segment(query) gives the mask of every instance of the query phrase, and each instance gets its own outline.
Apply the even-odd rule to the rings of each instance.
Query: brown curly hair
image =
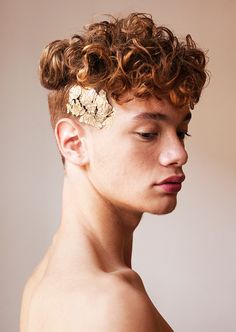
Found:
[[[86,27],[81,35],[76,34],[69,39],[52,41],[42,52],[39,69],[41,83],[46,89],[53,90],[48,96],[51,124],[54,130],[57,121],[62,117],[72,117],[66,111],[66,106],[69,88],[74,84],[94,88],[98,91],[103,88],[117,103],[122,103],[122,97],[127,92],[132,90],[133,95],[138,98],[146,98],[153,96],[160,98],[167,98],[174,106],[179,107],[187,105],[192,109],[199,100],[202,90],[207,78],[206,61],[206,53],[198,47],[189,34],[182,42],[166,26],[158,26],[154,23],[151,15],[142,13],[132,13],[124,18],[114,18],[112,15],[110,21],[103,21],[91,24]],[[62,155],[63,165],[64,160]]]

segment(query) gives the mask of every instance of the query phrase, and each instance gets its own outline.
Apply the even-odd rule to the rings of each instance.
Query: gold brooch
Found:
[[[86,89],[78,85],[72,87],[69,91],[69,101],[66,106],[67,110],[67,113],[71,112],[75,116],[79,116],[79,121],[96,127],[100,129],[111,124],[111,120],[114,115],[114,109],[109,103],[106,96],[106,92],[102,89],[98,94],[95,89],[90,88]]]

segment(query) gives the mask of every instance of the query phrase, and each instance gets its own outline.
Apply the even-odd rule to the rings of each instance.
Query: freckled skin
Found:
[[[61,223],[46,254],[27,282],[22,300],[20,332],[89,331],[105,332],[110,331],[119,332],[128,331],[123,326],[129,326],[129,330],[144,332],[148,331],[153,332],[173,331],[152,303],[137,272],[133,270],[131,262],[133,233],[140,221],[144,212],[160,215],[171,212],[176,206],[177,193],[169,194],[153,184],[173,175],[183,174],[182,166],[187,162],[187,155],[182,138],[178,134],[186,131],[188,123],[181,120],[188,113],[188,109],[177,109],[166,101],[153,98],[147,100],[134,99],[121,105],[111,101],[116,113],[111,126],[102,130],[80,124],[70,119],[60,119],[55,129],[55,134],[58,146],[66,161],[62,198]],[[140,112],[158,112],[168,116],[168,121],[142,121],[136,122],[131,119]],[[147,140],[140,136],[137,132],[156,133],[153,139]],[[111,312],[115,312],[116,316],[112,316]],[[108,317],[113,317],[111,323]]]
[[[182,166],[187,160],[187,154],[184,148],[183,141],[178,138],[175,131],[180,129],[186,131],[187,127],[184,123],[179,129],[179,123],[188,110],[177,110],[166,101],[159,101],[154,98],[150,100],[140,101],[134,100],[124,105],[113,104],[116,111],[115,120],[110,128],[100,132],[94,131],[91,138],[92,154],[93,161],[90,168],[94,183],[121,206],[126,206],[133,209],[138,212],[148,212],[156,214],[162,214],[171,212],[176,207],[176,195],[166,195],[161,191],[153,190],[153,183],[162,180],[171,175],[182,173]],[[171,123],[159,123],[158,126],[152,122],[141,122],[133,126],[131,119],[137,112],[155,110],[159,110],[170,117]],[[139,131],[150,132],[159,132],[159,137],[149,142],[144,140],[135,133]]]

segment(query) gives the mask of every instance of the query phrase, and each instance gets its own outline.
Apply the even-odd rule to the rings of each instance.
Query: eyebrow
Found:
[[[169,121],[170,119],[168,116],[162,113],[156,112],[155,113],[149,112],[143,112],[133,117],[132,121],[147,120],[164,121]],[[190,112],[189,112],[183,117],[182,122],[188,122],[190,121],[192,117],[192,113]]]

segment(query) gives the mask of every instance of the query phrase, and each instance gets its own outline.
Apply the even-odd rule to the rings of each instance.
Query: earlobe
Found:
[[[86,165],[88,162],[88,155],[85,142],[84,141],[84,132],[83,128],[79,125],[75,124],[72,120],[67,118],[63,118],[58,121],[55,127],[55,131],[54,131],[58,147],[59,150],[66,160],[77,165],[82,166]]]

